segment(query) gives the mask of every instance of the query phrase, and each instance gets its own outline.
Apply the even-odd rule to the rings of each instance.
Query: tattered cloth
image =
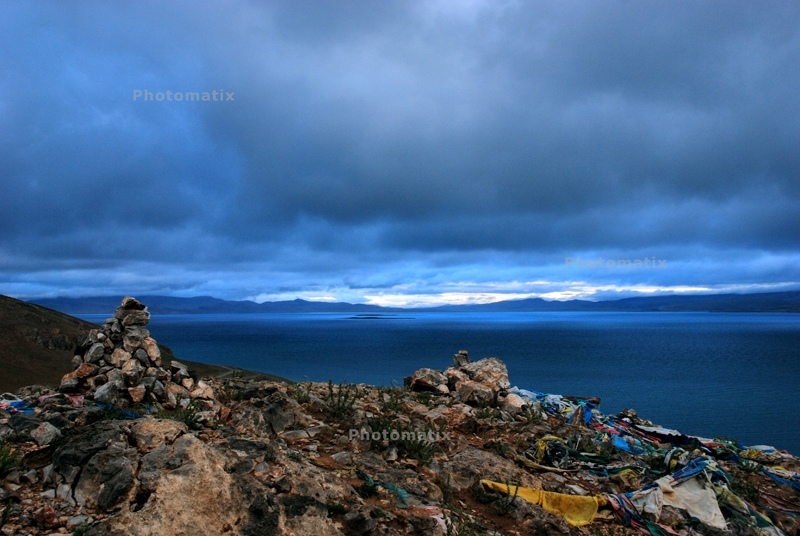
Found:
[[[481,480],[481,484],[496,491],[512,496],[517,496],[533,504],[541,506],[544,510],[562,517],[573,526],[584,526],[590,524],[596,516],[600,506],[604,506],[606,502],[604,496],[582,496],[572,495],[504,484],[488,480]]]

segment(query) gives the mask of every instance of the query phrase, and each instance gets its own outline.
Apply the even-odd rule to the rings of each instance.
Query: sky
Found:
[[[132,295],[209,296],[234,300],[272,301],[297,298],[401,306],[472,303],[531,297],[592,300],[676,293],[758,292],[800,289],[800,3],[793,1],[661,1],[345,0],[113,2],[0,1],[0,293],[24,299],[60,296]]]

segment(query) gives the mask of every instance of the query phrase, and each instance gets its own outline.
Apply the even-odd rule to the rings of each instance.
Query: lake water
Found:
[[[800,455],[800,413],[796,405],[800,391],[800,315],[786,314],[689,313],[408,313],[369,318],[346,314],[155,315],[148,326],[154,338],[173,349],[178,358],[231,365],[297,380],[402,385],[403,378],[421,367],[444,369],[452,363],[452,354],[466,348],[473,360],[490,356],[500,357],[507,365],[512,386],[558,394],[602,397],[601,411],[610,414],[631,406],[643,417],[685,433],[707,437],[724,436],[749,444],[768,444]],[[89,320],[103,321],[94,315]]]

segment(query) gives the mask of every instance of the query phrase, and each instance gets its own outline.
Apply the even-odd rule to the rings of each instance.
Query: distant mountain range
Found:
[[[210,314],[233,313],[304,313],[323,312],[353,313],[442,312],[545,312],[554,311],[615,312],[800,312],[800,291],[741,294],[681,295],[638,297],[594,302],[583,300],[553,301],[536,298],[469,305],[450,305],[428,308],[392,308],[363,304],[317,302],[300,300],[257,303],[252,301],[228,301],[211,297],[199,297],[185,298],[162,296],[135,296],[155,314]],[[123,296],[106,296],[102,297],[34,299],[29,302],[70,314],[105,314],[116,309]]]

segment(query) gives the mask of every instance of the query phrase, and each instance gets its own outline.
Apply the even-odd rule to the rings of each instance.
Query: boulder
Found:
[[[500,400],[500,407],[502,410],[507,412],[511,415],[516,415],[521,413],[524,409],[530,405],[527,400],[516,394],[512,393],[508,393],[505,397]]]
[[[497,400],[497,392],[490,387],[483,383],[469,380],[458,383],[457,388],[457,392],[462,402],[477,407],[489,407],[494,405]]]
[[[414,391],[439,392],[438,388],[442,385],[447,385],[447,378],[442,372],[427,368],[423,368],[418,370],[410,377],[405,380],[407,387]]]
[[[490,357],[474,362],[469,363],[461,367],[460,370],[466,373],[471,380],[484,384],[488,387],[496,391],[508,389],[511,387],[508,375],[508,371],[504,362],[495,357]]]

